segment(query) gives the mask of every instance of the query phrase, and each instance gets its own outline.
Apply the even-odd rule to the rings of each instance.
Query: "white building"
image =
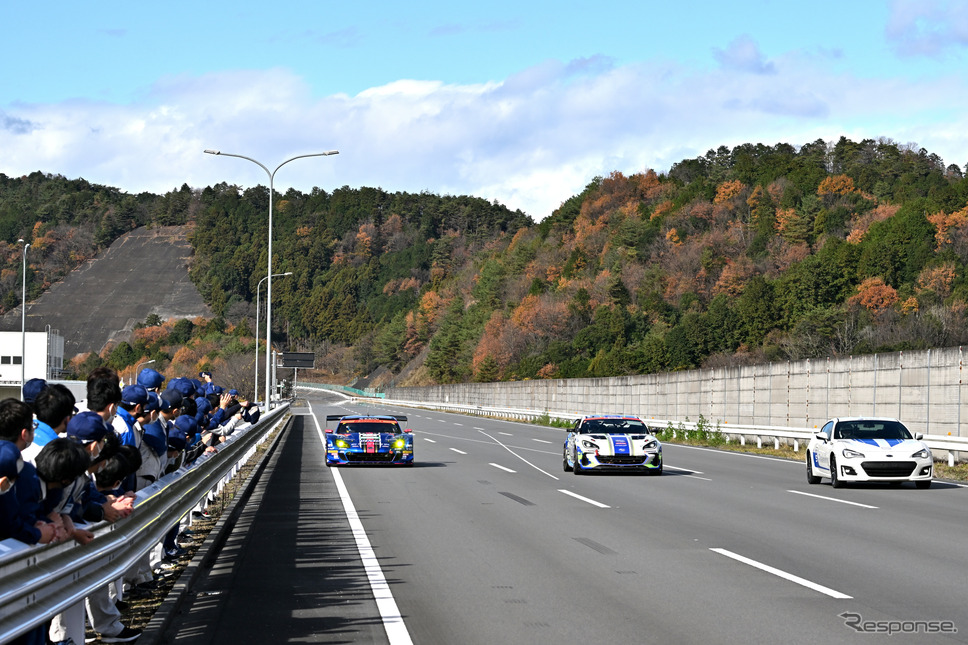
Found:
[[[18,331],[0,332],[0,399],[11,397],[20,399],[22,383],[33,378],[42,378],[49,381],[60,379],[63,371],[64,357],[64,337],[50,331],[36,332],[27,332],[23,335]]]

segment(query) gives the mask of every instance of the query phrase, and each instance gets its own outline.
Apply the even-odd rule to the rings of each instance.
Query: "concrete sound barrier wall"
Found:
[[[820,427],[827,419],[837,416],[884,416],[900,418],[912,431],[939,436],[968,437],[968,394],[966,390],[963,347],[892,353],[607,378],[557,379],[415,387],[396,387],[388,389],[386,398],[497,407],[532,409],[579,414],[621,412],[655,419],[696,421],[702,414],[710,423],[811,428]]]

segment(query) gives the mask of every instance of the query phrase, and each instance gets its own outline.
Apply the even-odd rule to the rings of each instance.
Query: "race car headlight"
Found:
[[[863,454],[845,447],[842,452],[842,453],[845,458],[852,459],[857,459],[866,457]]]
[[[586,449],[598,450],[599,446],[593,442],[587,440],[583,440],[582,442],[582,446]]]
[[[404,448],[405,444],[405,440],[403,439],[396,439],[393,443],[393,448],[396,450],[401,450]]]
[[[346,440],[342,439],[338,439],[335,441],[335,445],[339,448],[344,448],[344,449],[349,447],[349,443]]]
[[[643,447],[644,450],[654,450],[658,448],[658,441],[654,440],[647,442]]]
[[[922,459],[927,459],[931,457],[931,453],[929,449],[924,448],[919,451],[913,454],[911,458]]]

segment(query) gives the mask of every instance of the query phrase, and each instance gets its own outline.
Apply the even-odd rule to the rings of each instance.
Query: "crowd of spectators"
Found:
[[[23,400],[10,398],[0,401],[0,540],[12,538],[32,546],[71,541],[84,546],[96,538],[90,527],[101,522],[115,523],[137,512],[136,493],[214,449],[242,423],[257,423],[260,407],[240,399],[238,391],[215,385],[210,372],[201,372],[197,378],[174,378],[167,381],[160,372],[146,367],[137,376],[137,382],[124,386],[115,370],[100,367],[87,376],[86,400],[78,402],[69,387],[32,378],[23,385]],[[142,633],[121,623],[124,598],[151,593],[164,569],[187,552],[179,543],[190,531],[182,521],[170,529],[159,547],[148,552],[121,579],[91,593],[84,601],[65,610],[46,625],[40,626],[12,641],[20,645],[79,645],[85,631],[85,618],[102,643],[134,642]],[[207,515],[202,505],[196,513]]]

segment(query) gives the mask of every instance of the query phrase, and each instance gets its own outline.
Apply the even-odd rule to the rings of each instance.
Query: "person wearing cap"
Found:
[[[109,455],[100,451],[113,440],[116,449],[120,442],[107,423],[106,415],[114,417],[109,411],[117,409],[117,403],[103,405],[101,412],[90,410],[74,416],[67,425],[66,435],[84,448],[92,459],[86,476],[80,478],[73,492],[75,503],[71,514],[74,519],[114,522],[132,513],[133,495],[127,494],[119,497],[104,494],[98,490],[94,476],[100,465]],[[85,601],[88,616],[92,627],[100,636],[102,642],[127,642],[137,639],[142,632],[122,625],[120,613],[110,595],[109,587],[105,586],[92,591]],[[95,378],[88,377],[88,401],[94,405],[105,404],[108,399],[113,398],[112,389],[109,384],[113,379],[111,370]],[[120,391],[116,381],[113,386]],[[55,640],[52,625],[52,640]],[[58,629],[58,636],[62,635]]]
[[[137,384],[127,386],[122,390],[120,403],[117,409],[117,413],[113,420],[113,428],[120,438],[123,445],[132,445],[140,448],[142,428],[137,418],[142,415],[144,407],[149,401],[148,393],[145,387]]]
[[[33,441],[23,452],[24,460],[32,463],[43,446],[64,433],[67,423],[76,411],[75,404],[75,397],[69,388],[62,384],[54,383],[43,389],[37,396],[32,407],[34,411],[36,422]]]
[[[65,537],[50,520],[46,519],[43,509],[45,494],[33,464],[24,461],[11,494],[0,499],[0,522],[17,528],[6,536],[13,537],[27,544],[48,543]],[[34,435],[34,423],[30,407],[22,401],[12,398],[0,401],[0,439],[15,446],[22,459],[22,451],[32,443]]]

